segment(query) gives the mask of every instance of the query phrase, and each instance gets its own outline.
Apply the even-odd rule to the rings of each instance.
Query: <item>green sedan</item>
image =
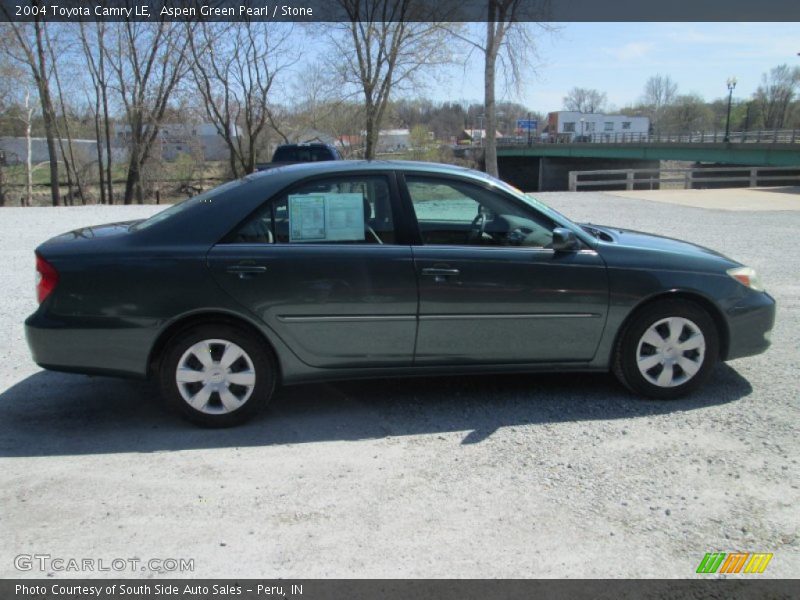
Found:
[[[36,249],[39,309],[26,320],[26,336],[35,361],[46,369],[157,379],[167,402],[192,421],[206,426],[228,426],[247,420],[268,402],[277,386],[324,380],[415,375],[535,371],[612,371],[632,393],[668,400],[692,392],[706,380],[716,362],[765,352],[775,317],[775,301],[763,290],[754,270],[711,250],[682,241],[609,227],[580,225],[495,178],[463,168],[427,163],[379,161],[333,161],[289,166],[251,175],[177,204],[148,219],[80,229],[53,238]]]

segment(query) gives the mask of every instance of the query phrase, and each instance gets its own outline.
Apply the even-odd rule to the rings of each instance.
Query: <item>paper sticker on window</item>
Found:
[[[362,193],[348,193],[338,194],[326,193],[319,194],[290,195],[288,199],[289,213],[290,242],[318,241],[363,241],[365,237],[364,207]]]
[[[324,240],[326,231],[325,214],[325,198],[323,194],[317,195],[301,195],[289,196],[289,209],[290,241]]]

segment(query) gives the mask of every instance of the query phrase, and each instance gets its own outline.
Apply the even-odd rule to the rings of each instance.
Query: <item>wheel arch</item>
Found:
[[[682,299],[696,303],[708,313],[713,320],[719,336],[719,355],[721,360],[725,360],[728,354],[730,335],[727,322],[720,308],[711,300],[699,292],[684,290],[674,290],[659,293],[644,299],[629,311],[616,333],[612,346],[609,364],[613,364],[614,358],[621,338],[625,333],[630,323],[636,314],[645,307],[663,300],[678,300]]]
[[[221,324],[238,327],[252,334],[263,343],[266,349],[273,355],[276,369],[276,382],[280,382],[282,371],[280,357],[275,346],[264,331],[254,323],[240,315],[221,310],[206,310],[187,314],[177,318],[168,325],[160,332],[149,353],[147,364],[147,377],[157,374],[158,364],[168,343],[174,336],[187,329],[198,325]]]

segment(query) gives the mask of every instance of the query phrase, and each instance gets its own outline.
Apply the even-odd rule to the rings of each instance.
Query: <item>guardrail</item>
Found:
[[[634,133],[618,132],[614,133],[558,134],[544,138],[532,136],[530,140],[526,136],[504,137],[498,139],[498,145],[506,145],[513,146],[561,143],[620,144],[629,143],[640,144],[663,143],[729,143],[733,144],[750,143],[759,143],[766,144],[770,143],[791,144],[800,143],[800,130],[792,129],[780,129],[778,130],[763,130],[730,132],[726,141],[724,131],[717,130],[686,133]]]
[[[755,187],[777,182],[784,184],[788,182],[800,182],[800,166],[796,167],[716,167],[685,169],[637,169],[569,171],[569,191],[578,191],[582,188],[593,187],[624,186],[619,189],[631,190],[646,188],[649,184],[649,189],[659,189],[662,184],[681,184],[684,189],[693,189],[696,184],[709,183],[719,184],[736,183],[744,183],[748,185],[738,187]],[[710,176],[711,173],[731,173],[731,176]]]

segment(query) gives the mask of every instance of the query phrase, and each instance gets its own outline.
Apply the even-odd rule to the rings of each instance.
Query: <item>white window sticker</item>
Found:
[[[325,240],[326,227],[325,218],[325,196],[321,193],[311,195],[299,195],[289,196],[289,216],[290,242],[298,241]]]
[[[319,194],[292,195],[288,196],[290,242],[319,241],[363,241],[365,237],[365,229],[363,196],[359,193],[325,193]]]

